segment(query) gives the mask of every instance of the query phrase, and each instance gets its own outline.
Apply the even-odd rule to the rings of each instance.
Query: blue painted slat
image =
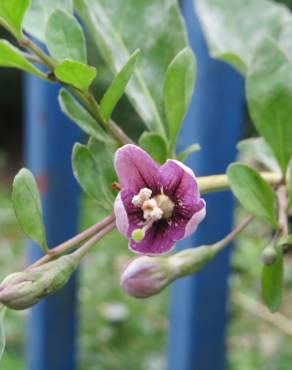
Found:
[[[44,82],[32,76],[25,76],[25,131],[26,163],[37,178],[41,189],[44,209],[44,214],[49,246],[54,246],[75,234],[77,230],[77,219],[79,191],[77,184],[73,178],[70,158],[73,143],[80,140],[81,133],[60,111],[57,100],[58,86]],[[27,370],[76,370],[76,355],[76,275],[63,290],[35,306],[31,311],[28,323],[27,332],[28,345],[27,350]],[[32,262],[41,256],[40,249],[33,243],[29,241],[29,258]]]
[[[187,25],[190,41],[197,57],[198,67],[198,74],[195,92],[190,109],[184,124],[179,145],[184,147],[194,142],[199,142],[202,147],[201,152],[193,155],[187,164],[191,166],[197,175],[205,175],[223,173],[229,162],[235,158],[235,145],[240,135],[240,128],[244,115],[244,98],[243,79],[228,65],[212,59],[208,56],[206,45],[197,19],[194,14],[192,0],[183,0],[182,7]],[[174,284],[172,291],[170,314],[170,331],[168,347],[168,370],[223,370],[225,365],[225,331],[227,319],[226,308],[228,297],[227,281],[229,272],[229,258],[230,250],[227,250],[196,276],[183,279]],[[179,244],[180,249],[196,245],[212,243],[221,238],[230,231],[232,223],[232,199],[229,192],[205,196],[207,204],[207,217],[193,236]]]

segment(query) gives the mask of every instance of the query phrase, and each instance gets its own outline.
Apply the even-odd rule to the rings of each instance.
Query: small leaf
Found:
[[[284,174],[289,162],[292,157],[292,91],[292,63],[284,53],[275,43],[265,38],[258,46],[253,57],[247,76],[247,97],[249,110],[254,123],[260,135],[264,138],[271,148]]]
[[[249,212],[257,216],[262,218],[272,224],[276,228],[278,228],[278,224],[276,216],[276,209],[277,199],[275,194],[270,186],[255,170],[248,166],[240,163],[234,163],[229,166],[227,172],[228,179],[230,183],[231,189],[243,207]]]
[[[100,110],[103,117],[107,122],[110,117],[113,111],[118,102],[122,96],[129,81],[134,71],[136,63],[140,54],[140,50],[136,50],[131,56],[121,70],[117,74],[110,86],[107,90],[100,103]]]
[[[113,205],[104,186],[104,180],[99,170],[98,165],[87,146],[78,143],[74,145],[72,156],[73,171],[76,178],[79,183],[86,193],[87,193],[97,201],[102,208],[108,209]]]
[[[25,16],[24,21],[24,28],[29,34],[43,42],[45,42],[45,30],[49,17],[57,8],[71,14],[73,13],[73,0],[31,0],[31,4],[28,11]]]
[[[45,34],[48,49],[50,53],[57,61],[61,62],[66,59],[77,61],[83,63],[87,63],[87,57],[85,37],[82,28],[74,16],[58,9],[51,14],[48,21]]]
[[[30,4],[30,0],[0,0],[0,20],[7,29],[19,40],[21,39],[22,35],[22,24],[24,16]]]
[[[87,91],[90,85],[96,76],[96,70],[95,68],[79,62],[70,60],[65,60],[60,64],[56,67],[54,71],[57,78],[61,81],[65,83],[73,86],[83,91]]]
[[[109,140],[105,132],[99,125],[97,122],[87,111],[69,92],[64,89],[61,89],[58,98],[61,109],[66,116],[73,121],[86,133],[90,136],[94,137],[97,139],[105,142]]]
[[[42,248],[44,252],[47,252],[47,247],[45,227],[43,221],[43,215],[40,197],[35,179],[30,171],[23,167],[14,178],[12,194],[12,201],[15,213],[21,228],[28,237],[36,241]]]
[[[180,152],[177,159],[182,162],[183,162],[193,153],[200,151],[201,148],[199,144],[195,143],[185,149],[184,151]]]
[[[191,49],[185,48],[177,54],[168,67],[165,78],[164,87],[164,98],[165,108],[169,126],[170,153],[173,151],[176,143],[176,139],[179,133],[183,119],[188,109],[192,95],[194,86],[196,70],[196,62]]]
[[[113,152],[118,148],[112,148],[97,140],[93,138],[90,138],[88,144],[88,149],[90,150],[91,154],[95,161],[100,175],[100,179],[101,187],[106,197],[110,199],[112,203],[116,195],[112,188],[112,184],[117,181],[117,176],[114,167],[114,157]]]
[[[2,305],[0,305],[0,362],[2,358],[5,350],[6,342],[6,336],[4,326],[4,318],[6,310],[6,307]]]
[[[283,258],[282,249],[279,247],[276,248],[277,254],[276,260],[270,265],[263,266],[261,280],[263,298],[267,306],[271,312],[276,312],[280,305],[282,300],[283,280]]]
[[[139,141],[139,145],[155,159],[158,163],[162,164],[166,161],[167,157],[167,145],[165,139],[159,134],[155,132],[144,132],[140,138]]]
[[[0,40],[0,66],[5,67],[16,68],[33,74],[40,78],[44,79],[46,78],[45,74],[44,74],[36,68],[22,55],[21,51],[9,43],[8,41],[4,40]]]
[[[268,169],[279,173],[281,170],[270,148],[262,137],[258,137],[256,138],[251,138],[240,141],[237,145],[238,151],[239,149],[240,154],[244,156],[244,158],[257,162],[264,166]]]

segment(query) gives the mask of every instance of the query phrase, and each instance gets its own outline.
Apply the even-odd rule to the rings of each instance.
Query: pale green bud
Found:
[[[266,247],[265,247],[263,251],[262,252],[262,263],[265,265],[270,265],[274,263],[276,261],[277,257],[277,252],[274,246],[270,245]]]
[[[67,282],[77,267],[80,259],[73,254],[63,256],[54,261],[49,262],[43,265],[25,271],[14,273],[4,279],[0,286],[0,302],[11,309],[20,310],[28,308],[32,306],[42,299],[62,288]]]

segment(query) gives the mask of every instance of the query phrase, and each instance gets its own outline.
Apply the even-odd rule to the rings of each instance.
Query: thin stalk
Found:
[[[252,215],[250,215],[246,217],[242,223],[241,223],[236,227],[228,234],[222,239],[210,246],[216,251],[216,254],[223,250],[226,246],[238,236],[254,219],[256,217]]]
[[[92,226],[61,244],[51,249],[50,248],[50,253],[44,256],[34,263],[28,267],[28,269],[39,266],[59,257],[59,256],[69,252],[73,249],[81,242],[107,227],[108,225],[113,223],[115,219],[115,215],[110,215],[101,221]]]
[[[285,185],[280,185],[277,190],[279,209],[278,221],[282,231],[283,235],[284,236],[288,236],[289,232],[288,221],[287,213],[288,203],[288,197],[287,190]]]
[[[74,252],[74,254],[79,256],[81,260],[85,255],[91,248],[93,246],[101,239],[107,234],[115,228],[115,222],[112,222],[105,227],[98,233],[91,238],[84,244]]]
[[[203,194],[227,190],[231,187],[230,186],[227,175],[225,174],[221,174],[219,175],[215,175],[199,177],[197,179],[200,191]],[[278,173],[272,172],[260,172],[261,177],[267,181],[270,184],[274,186],[280,183],[282,179],[282,175]]]
[[[64,85],[68,88],[84,103],[86,107],[94,117],[107,131],[111,136],[117,140],[121,145],[128,144],[133,142],[115,122],[110,119],[107,123],[103,118],[100,112],[99,106],[92,93],[87,94],[69,85]],[[49,56],[31,40],[24,36],[19,42],[21,46],[30,50],[37,56],[39,61],[44,65],[52,72],[54,72],[54,68],[56,67],[57,63],[54,59]]]
[[[35,55],[28,52],[22,52],[22,54],[25,58],[33,63],[45,66],[47,65],[40,59]]]

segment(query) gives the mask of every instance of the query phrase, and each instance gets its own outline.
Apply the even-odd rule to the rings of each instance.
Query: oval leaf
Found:
[[[49,18],[46,28],[45,35],[48,49],[50,53],[57,61],[61,62],[66,59],[77,61],[83,63],[87,63],[87,57],[85,37],[82,28],[74,16],[58,9],[53,12]]]
[[[73,0],[31,0],[31,4],[25,16],[24,21],[24,27],[27,32],[31,35],[43,42],[45,42],[45,29],[49,18],[52,13],[57,9],[59,9],[72,14],[73,12]]]
[[[47,252],[47,246],[45,229],[43,221],[43,215],[40,196],[36,182],[31,172],[28,169],[22,168],[14,178],[12,193],[12,201],[15,213],[21,228],[28,237],[36,241],[42,248],[44,252]]]
[[[282,248],[277,247],[277,256],[275,261],[270,265],[264,265],[262,271],[261,281],[262,291],[263,298],[267,306],[271,312],[276,312],[280,305],[282,300],[283,280],[283,257]]]
[[[113,111],[118,102],[124,93],[126,87],[134,71],[136,63],[140,53],[137,49],[131,56],[127,62],[124,66],[118,73],[107,90],[100,103],[100,110],[103,117],[107,122],[110,117]]]
[[[83,91],[87,91],[90,85],[96,76],[96,70],[95,68],[79,62],[70,60],[65,60],[60,64],[56,67],[54,71],[57,78],[61,81],[65,83],[73,86]]]
[[[45,79],[46,75],[44,74],[36,68],[22,55],[21,51],[9,43],[8,41],[4,40],[0,40],[0,66],[14,68],[16,68],[33,74],[40,78]]]
[[[155,159],[158,163],[162,164],[166,161],[167,157],[167,145],[165,140],[162,136],[157,133],[153,132],[144,132],[140,138],[139,141],[139,145]]]
[[[164,85],[164,99],[166,115],[168,120],[169,132],[169,140],[170,154],[174,151],[177,136],[178,136],[182,122],[189,106],[193,91],[196,71],[196,62],[193,54],[190,48],[186,48],[177,54],[177,55],[169,65],[166,73]]]
[[[195,0],[196,12],[203,27],[204,31],[209,47],[210,52],[212,56],[226,61],[235,67],[241,72],[245,74],[249,65],[256,45],[255,41],[264,35],[276,41],[282,45],[291,57],[292,56],[291,39],[291,24],[292,20],[291,13],[288,8],[273,1],[261,0],[250,0],[246,1],[238,0]]]
[[[292,63],[282,51],[271,41],[266,39],[259,44],[253,57],[247,76],[247,97],[249,110],[254,123],[258,131],[264,138],[271,148],[284,174],[292,155]]]
[[[150,0],[144,1],[130,0],[126,2],[114,0],[101,0],[97,1],[87,0],[76,0],[75,4],[78,14],[88,29],[93,41],[97,45],[102,56],[111,70],[115,75],[128,60],[133,50],[141,47],[141,63],[136,67],[135,72],[127,87],[126,92],[132,104],[148,128],[165,136],[165,129],[163,123],[164,114],[163,109],[163,98],[161,86],[163,85],[163,73],[176,54],[188,44],[186,33],[177,1],[169,0]]]
[[[233,163],[228,168],[227,174],[231,189],[243,207],[249,212],[271,223],[274,227],[278,228],[278,224],[276,216],[276,209],[277,199],[275,194],[270,186],[255,170],[248,166],[240,163]]]
[[[256,138],[251,138],[240,141],[237,145],[237,147],[241,155],[243,155],[245,159],[251,160],[262,165],[267,169],[276,172],[282,172],[270,148],[262,137],[258,137]]]
[[[0,0],[0,20],[7,29],[19,40],[21,39],[22,35],[22,24],[24,16],[30,4],[30,0]]]
[[[61,89],[58,98],[61,109],[66,116],[73,121],[86,133],[90,136],[94,137],[99,140],[104,141],[108,141],[108,137],[103,129],[99,125],[97,122],[87,111],[69,92],[64,89]]]
[[[86,193],[87,193],[97,201],[102,208],[108,209],[112,206],[112,202],[109,198],[107,189],[105,189],[104,185],[104,181],[99,170],[97,162],[94,159],[89,149],[85,146],[78,143],[74,145],[72,156],[73,171],[74,175],[79,183]]]

